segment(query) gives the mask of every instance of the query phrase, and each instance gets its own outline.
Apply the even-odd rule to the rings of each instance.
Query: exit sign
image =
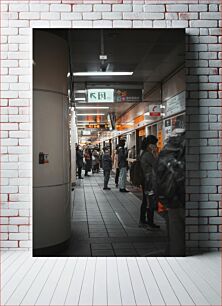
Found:
[[[114,102],[114,89],[108,89],[104,88],[106,89],[88,89],[87,93],[88,95],[88,102]]]

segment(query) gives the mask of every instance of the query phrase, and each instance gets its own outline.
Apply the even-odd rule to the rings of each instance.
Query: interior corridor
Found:
[[[157,214],[155,217],[156,223],[160,225],[161,229],[149,230],[138,227],[141,200],[131,192],[127,193],[120,193],[118,188],[115,187],[114,177],[110,178],[109,186],[111,187],[111,191],[103,190],[103,176],[102,171],[98,174],[94,174],[84,178],[83,180],[78,180],[75,188],[73,192],[72,207],[72,233],[70,243],[68,248],[58,255],[63,256],[148,256],[159,256],[164,255],[166,244],[166,228],[164,219]],[[132,191],[137,189],[129,186],[128,189]]]

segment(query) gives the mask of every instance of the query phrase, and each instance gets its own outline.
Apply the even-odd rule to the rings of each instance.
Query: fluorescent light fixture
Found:
[[[77,106],[76,109],[109,109],[109,107],[107,106],[101,107],[103,106],[97,106],[99,107],[95,106]]]
[[[84,94],[86,93],[86,90],[78,90],[74,91],[75,93]]]
[[[67,73],[67,78],[70,77],[70,72]]]
[[[87,100],[83,97],[84,98],[79,97],[81,98],[76,98],[73,100],[78,101],[83,101]]]
[[[85,113],[81,114],[75,114],[78,116],[103,116],[106,114],[102,113]]]
[[[95,71],[93,72],[76,72],[72,74],[75,76],[124,76],[131,75],[134,73],[132,72],[107,72]]]
[[[81,123],[89,124],[93,124],[91,125],[96,124],[107,124],[104,122],[97,122],[89,120],[87,121],[78,121],[77,124],[79,123],[83,124]]]

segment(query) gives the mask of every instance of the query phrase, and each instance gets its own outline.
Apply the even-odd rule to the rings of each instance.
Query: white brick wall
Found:
[[[222,86],[220,85],[222,72],[221,65],[221,33],[219,21],[221,17],[221,9],[220,0],[194,0],[190,1],[180,0],[83,0],[39,1],[29,0],[19,3],[5,0],[1,5],[1,67],[1,104],[2,108],[1,115],[1,168],[1,195],[2,207],[1,216],[2,248],[26,248],[31,247],[30,236],[31,228],[30,224],[31,194],[31,128],[30,110],[32,93],[31,75],[32,29],[36,27],[95,28],[185,28],[187,36],[186,55],[187,79],[187,142],[188,146],[187,163],[187,246],[191,248],[199,247],[208,248],[219,248],[221,237],[220,233],[221,217],[219,202],[221,198],[221,169],[219,143],[219,131],[221,127],[221,108]]]

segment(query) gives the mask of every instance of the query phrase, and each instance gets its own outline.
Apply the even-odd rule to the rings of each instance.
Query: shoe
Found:
[[[128,190],[124,189],[119,189],[120,192],[130,192]]]
[[[79,179],[85,179],[83,177],[79,177]]]
[[[104,187],[103,190],[110,190],[112,189],[108,187]]]
[[[142,228],[147,228],[148,226],[148,224],[145,220],[144,222],[140,221],[139,223],[139,227]]]

